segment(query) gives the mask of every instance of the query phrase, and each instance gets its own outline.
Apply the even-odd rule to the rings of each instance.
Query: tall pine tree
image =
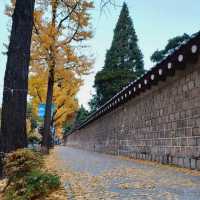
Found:
[[[91,99],[92,104],[96,103],[96,109],[103,104],[120,90],[127,84],[143,74],[144,72],[144,68],[143,57],[142,53],[137,44],[138,40],[133,24],[132,20],[129,15],[129,11],[126,3],[124,3],[114,32],[114,36],[111,47],[107,52],[104,66],[102,70],[96,74],[95,81],[96,95],[94,95],[92,101]]]

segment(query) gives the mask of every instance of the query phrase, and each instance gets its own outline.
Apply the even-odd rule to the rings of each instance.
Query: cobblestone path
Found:
[[[56,157],[55,161],[57,169],[61,170],[63,174],[63,180],[65,184],[65,187],[68,192],[68,199],[73,200],[80,200],[84,199],[93,200],[150,200],[200,200],[200,172],[163,165],[146,161],[142,161],[127,159],[125,158],[85,151],[68,147],[59,147],[55,149]]]

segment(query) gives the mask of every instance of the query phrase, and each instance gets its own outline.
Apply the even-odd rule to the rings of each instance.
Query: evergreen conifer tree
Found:
[[[152,55],[150,59],[152,60],[150,61],[157,63],[164,59],[168,54],[172,53],[175,49],[177,47],[180,45],[185,41],[189,40],[190,38],[190,36],[188,34],[184,33],[183,35],[174,37],[168,40],[168,42],[165,47],[164,49],[160,50],[156,50]]]
[[[104,66],[102,70],[96,74],[95,81],[96,95],[92,96],[95,98],[96,108],[103,104],[120,90],[129,82],[134,80],[140,76],[144,73],[144,68],[143,57],[142,53],[137,44],[138,40],[133,24],[132,20],[129,15],[129,11],[126,3],[124,3],[114,32],[114,35],[111,47],[107,52]],[[93,98],[90,102],[94,102]]]

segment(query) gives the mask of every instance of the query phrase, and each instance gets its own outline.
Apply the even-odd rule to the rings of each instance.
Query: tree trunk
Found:
[[[51,110],[53,95],[54,77],[54,65],[50,71],[49,70],[48,85],[47,91],[46,106],[45,113],[44,126],[44,130],[42,140],[42,151],[44,154],[48,154],[49,152],[50,143],[51,137],[50,133],[51,121]]]
[[[55,46],[54,48],[55,42],[55,34],[52,33],[52,38],[54,42],[50,48],[49,67],[49,71],[48,84],[46,102],[45,116],[44,123],[44,131],[42,141],[42,151],[44,154],[48,154],[51,141],[50,129],[51,127],[51,108],[53,96],[54,79],[55,73],[56,62],[55,57]],[[56,14],[58,5],[58,1],[56,0],[55,1],[53,5],[52,3],[52,27],[55,31],[56,23]]]
[[[8,48],[8,55],[4,81],[3,101],[2,106],[1,134],[0,137],[1,144],[0,145],[0,151],[5,152],[9,152],[18,148],[22,148],[27,146],[26,125],[26,109],[27,103],[28,81],[28,77],[30,56],[31,38],[32,34],[33,22],[33,16],[34,6],[35,0],[17,0],[12,18],[13,20],[9,47]]]

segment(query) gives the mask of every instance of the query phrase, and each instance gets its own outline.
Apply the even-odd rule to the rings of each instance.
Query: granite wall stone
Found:
[[[175,75],[171,77],[167,77],[166,81],[161,81],[156,85],[152,87],[148,90],[133,98],[119,107],[95,120],[79,130],[77,130],[65,138],[65,144],[88,150],[118,155],[123,155],[135,158],[156,161],[163,163],[169,163],[184,167],[195,169],[200,169],[200,58],[196,64],[188,64],[184,70],[176,71]]]

